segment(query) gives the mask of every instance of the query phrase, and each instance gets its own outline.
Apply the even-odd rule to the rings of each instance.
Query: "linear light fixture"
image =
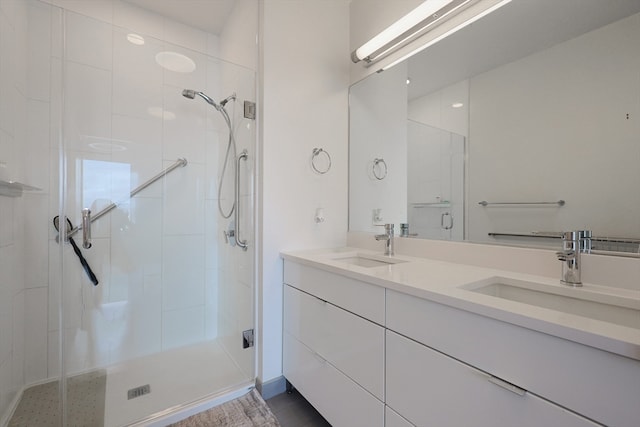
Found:
[[[485,9],[451,29],[437,37],[420,46],[381,68],[378,72],[384,71],[402,62],[406,59],[420,52],[452,34],[456,32],[507,4],[513,0],[502,0]]]
[[[362,60],[368,63],[375,61],[422,35],[434,27],[461,10],[466,6],[477,0],[427,0],[354,51],[351,55],[352,61],[356,63]]]

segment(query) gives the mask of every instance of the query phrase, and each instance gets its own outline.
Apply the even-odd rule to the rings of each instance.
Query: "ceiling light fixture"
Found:
[[[460,108],[464,106],[464,104],[460,102],[456,102],[451,105],[452,108]]]
[[[357,49],[351,55],[352,60],[355,64],[361,60],[370,63],[379,59],[394,50],[408,43],[423,34],[428,30],[434,27],[436,23],[444,22],[446,18],[459,11],[466,5],[475,0],[426,0],[421,5],[414,9]]]
[[[420,52],[456,32],[507,4],[513,0],[503,0],[496,3],[495,2],[490,6],[442,34],[420,46],[381,68],[378,72],[381,72],[390,68],[402,62],[406,59]]]

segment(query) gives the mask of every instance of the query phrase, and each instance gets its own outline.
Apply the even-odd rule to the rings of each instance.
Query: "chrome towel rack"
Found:
[[[528,205],[533,206],[546,205],[550,205],[565,206],[565,200],[561,200],[550,202],[543,201],[533,202],[488,202],[483,200],[477,203],[484,207],[490,206],[505,205],[503,206],[512,205]]]
[[[187,162],[186,158],[179,158],[176,162],[159,173],[131,191],[129,197],[129,199],[134,197],[137,194],[177,168],[186,166],[188,162]],[[104,208],[96,214],[90,217],[90,224],[96,221],[109,212],[114,209],[124,201],[116,203],[112,203]],[[82,226],[76,226],[67,233],[66,237],[67,239],[75,234],[82,229]]]

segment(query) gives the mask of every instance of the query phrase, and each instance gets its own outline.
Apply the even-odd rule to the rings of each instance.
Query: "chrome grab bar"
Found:
[[[247,241],[240,239],[240,173],[240,164],[242,160],[246,161],[248,158],[248,154],[245,148],[237,158],[236,168],[235,185],[235,211],[234,226],[235,224],[234,236],[236,244],[244,251],[248,250],[247,249]]]
[[[91,238],[91,210],[88,208],[84,208],[82,211],[82,218],[83,240],[83,249],[89,249],[92,247]]]
[[[130,193],[129,198],[133,198],[137,194],[155,182],[174,170],[179,167],[183,167],[187,165],[187,160],[184,158],[179,158],[175,163],[134,189]],[[90,218],[90,224],[96,221],[122,203],[123,201],[116,203],[112,203]],[[84,227],[84,223],[83,225],[75,227],[68,232],[66,236],[67,239],[75,234]],[[83,217],[83,224],[84,222],[84,215]]]

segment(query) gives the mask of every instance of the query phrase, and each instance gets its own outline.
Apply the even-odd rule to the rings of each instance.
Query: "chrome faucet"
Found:
[[[591,231],[585,230],[578,230],[580,231],[563,232],[562,237],[563,250],[556,253],[558,260],[563,261],[561,282],[568,285],[576,287],[582,286],[581,277],[581,252],[590,253],[591,249]]]
[[[374,236],[377,241],[385,240],[385,251],[384,255],[390,256],[394,254],[394,224],[384,224],[385,230],[385,234],[377,235]]]

